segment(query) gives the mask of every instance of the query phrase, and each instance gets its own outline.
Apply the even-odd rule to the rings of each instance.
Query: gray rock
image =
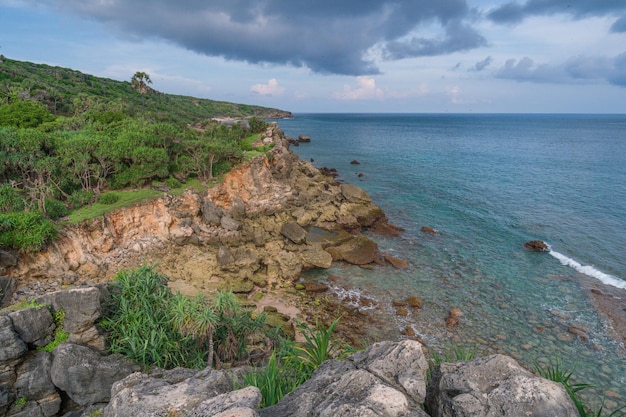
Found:
[[[357,265],[364,265],[373,262],[380,257],[377,244],[366,236],[358,236],[338,246],[327,248],[326,251],[331,254],[334,260],[342,260]]]
[[[228,417],[232,416],[243,417],[259,417],[258,411],[261,400],[261,394],[258,388],[254,387],[248,387],[243,389],[222,394],[203,402],[188,416],[193,417]]]
[[[221,268],[226,268],[230,266],[234,261],[235,259],[232,254],[228,247],[224,246],[220,246],[220,247],[217,252],[216,256],[218,263]]]
[[[18,258],[14,255],[9,252],[1,250],[0,251],[0,267],[11,267],[16,266],[18,262]]]
[[[26,353],[28,349],[25,343],[21,340],[16,332],[15,332],[11,318],[7,316],[0,316],[0,338],[2,349],[0,349],[0,362],[7,361],[18,358]]]
[[[368,203],[372,201],[371,197],[361,188],[355,185],[345,183],[347,184],[341,184],[340,189],[342,194],[349,202],[358,203]]]
[[[11,404],[15,401],[15,396],[12,390],[5,383],[0,386],[0,415],[4,415],[9,408]]]
[[[94,325],[95,321],[101,316],[101,294],[97,287],[90,287],[86,288],[79,288],[62,291],[58,291],[38,297],[35,301],[52,306],[54,311],[64,310],[65,314],[63,322],[63,330],[71,334],[85,331]]]
[[[300,226],[297,222],[287,222],[282,225],[280,232],[282,235],[287,238],[293,242],[297,244],[301,244],[305,242],[307,235],[307,231]]]
[[[384,342],[373,345],[364,352],[353,355],[343,362],[327,361],[318,368],[310,379],[276,405],[261,410],[260,416],[267,417],[289,416],[293,417],[338,416],[350,417],[381,416],[423,417],[428,415],[421,410],[419,402],[426,390],[424,382],[427,365],[419,343],[415,341],[406,340],[401,342]]]
[[[9,305],[11,301],[11,297],[17,288],[17,281],[15,278],[7,276],[0,276],[0,308],[2,308]]]
[[[111,392],[111,400],[104,410],[102,417],[132,416],[137,417],[164,417],[168,415],[187,415],[206,400],[230,391],[232,387],[230,380],[223,371],[218,371],[208,368],[202,371],[195,371],[189,376],[189,370],[178,370],[166,371],[161,374],[148,375],[140,373],[134,373],[113,385]]]
[[[25,343],[31,343],[37,346],[43,346],[53,340],[54,336],[55,325],[51,314],[49,310],[45,305],[40,307],[33,307],[20,310],[9,313],[11,319],[15,330]]]
[[[53,353],[54,358],[51,369],[51,379],[58,388],[66,392],[73,401],[82,406],[108,401],[111,396],[111,388],[114,383],[137,371],[140,368],[120,355],[102,356],[88,347],[67,343],[58,346]]]
[[[220,225],[220,220],[223,214],[223,210],[219,207],[215,205],[212,201],[208,200],[204,200],[204,201],[201,207],[202,218],[205,224],[216,226]]]
[[[220,223],[221,227],[227,230],[231,231],[235,231],[239,230],[241,226],[241,222],[238,221],[229,216],[223,216],[220,221]]]
[[[575,417],[579,415],[573,403],[562,385],[537,376],[521,367],[514,359],[503,355],[494,355],[465,362],[442,363],[433,370],[427,394],[426,406],[433,417],[445,417],[462,416],[469,417],[524,416],[547,417]]]
[[[245,217],[246,213],[245,205],[243,199],[240,197],[235,197],[232,201],[231,207],[229,211],[230,216],[234,219],[237,220],[241,220]]]
[[[31,356],[17,368],[17,379],[13,386],[17,398],[25,397],[30,401],[37,403],[41,414],[47,417],[57,414],[61,405],[61,398],[52,382],[50,375],[50,370],[52,362],[52,354],[44,351],[36,352]]]
[[[332,256],[319,245],[311,245],[307,250],[303,251],[301,255],[304,268],[310,268],[314,267],[319,268],[330,268],[332,261]]]

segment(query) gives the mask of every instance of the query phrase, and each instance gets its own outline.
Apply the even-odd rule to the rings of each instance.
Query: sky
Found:
[[[273,107],[298,113],[325,112],[488,113],[626,113],[626,0],[0,0],[0,53],[8,58],[70,68],[101,77],[129,81],[136,71],[148,72],[155,89],[161,92]]]

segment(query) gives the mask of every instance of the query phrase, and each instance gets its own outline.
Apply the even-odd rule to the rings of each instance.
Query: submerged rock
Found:
[[[549,246],[544,242],[540,240],[532,240],[534,241],[529,241],[524,244],[524,247],[529,250],[536,251],[540,252],[549,250]]]

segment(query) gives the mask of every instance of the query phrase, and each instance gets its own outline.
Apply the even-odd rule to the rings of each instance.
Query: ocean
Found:
[[[432,349],[443,351],[455,345],[478,349],[479,354],[504,353],[512,356],[528,367],[558,361],[574,370],[573,381],[593,384],[597,388],[586,390],[587,399],[597,407],[603,397],[608,407],[626,404],[626,349],[611,336],[610,322],[595,309],[588,295],[589,282],[626,291],[626,115],[458,114],[298,114],[295,118],[277,121],[287,136],[309,135],[312,141],[291,149],[303,159],[314,161],[314,165],[338,169],[340,180],[361,186],[385,212],[391,222],[406,229],[399,238],[373,237],[381,251],[409,261],[409,268],[403,271],[381,266],[371,270],[340,264],[328,270],[308,272],[303,279],[322,281],[330,274],[340,277],[340,285],[334,288],[339,297],[365,295],[376,299],[389,323],[388,333],[375,337],[400,337],[400,331],[410,326]],[[391,301],[403,299],[413,294],[425,301],[422,310],[398,317]],[[444,320],[451,308],[458,308],[464,313],[454,331],[446,328]],[[522,247],[529,240],[542,240],[550,245],[550,252],[536,253]],[[437,236],[421,232],[422,225],[438,230]],[[582,339],[571,332],[574,327],[589,337]]]

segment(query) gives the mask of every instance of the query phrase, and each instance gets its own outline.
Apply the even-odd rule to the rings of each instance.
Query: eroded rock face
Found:
[[[253,290],[248,282],[288,284],[304,269],[316,267],[327,268],[333,260],[328,247],[340,245],[351,239],[350,233],[359,234],[363,228],[385,229],[387,221],[383,212],[361,188],[348,184],[339,184],[309,163],[301,160],[288,148],[289,143],[277,125],[272,124],[265,133],[264,143],[273,143],[272,157],[259,156],[237,167],[226,175],[222,183],[201,194],[190,189],[180,196],[165,195],[155,200],[119,210],[77,225],[64,228],[57,239],[43,253],[23,255],[12,269],[13,276],[19,280],[37,279],[36,294],[47,292],[44,285],[46,278],[56,281],[56,286],[92,280],[96,282],[109,281],[118,271],[152,263],[158,265],[159,271],[174,280],[183,280],[195,287],[210,291],[224,287],[225,283],[236,283],[241,292]],[[378,256],[374,242],[358,238],[348,247],[339,248],[336,258],[360,265],[371,262]],[[308,240],[315,229],[335,234],[337,239],[326,239],[317,246]]]
[[[427,396],[426,406],[432,417],[453,417],[457,416],[474,417],[519,416],[530,415],[540,417],[577,417],[578,412],[562,385],[539,377],[522,368],[514,359],[503,355],[494,355],[465,362],[442,363],[433,370]]]

